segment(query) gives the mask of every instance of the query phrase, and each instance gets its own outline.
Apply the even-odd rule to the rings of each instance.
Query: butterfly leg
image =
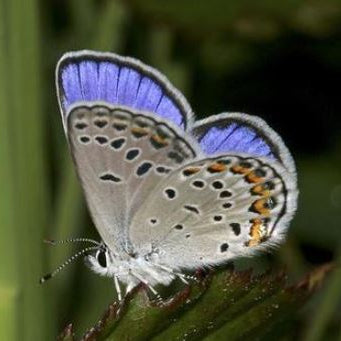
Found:
[[[114,276],[114,281],[115,287],[118,297],[119,302],[121,302],[122,301],[122,297],[121,290],[117,276]]]
[[[156,301],[160,304],[162,303],[162,299],[160,295],[148,282],[149,281],[144,280],[141,276],[135,273],[131,272],[132,275],[141,282],[148,287],[151,292],[155,295],[156,299]]]
[[[170,273],[175,276],[179,278],[184,284],[189,285],[189,281],[188,283],[187,279],[194,280],[196,281],[197,280],[196,277],[188,275],[186,275],[182,273],[178,272],[174,272],[172,269],[162,265],[158,264],[153,264],[156,266],[165,271]]]

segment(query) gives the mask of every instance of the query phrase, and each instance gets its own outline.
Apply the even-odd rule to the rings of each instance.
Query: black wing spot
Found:
[[[148,162],[145,162],[141,164],[137,169],[136,173],[138,176],[142,176],[146,174],[151,168],[152,167],[152,163]]]
[[[110,173],[106,173],[108,174],[105,174],[101,176],[100,177],[101,180],[106,181],[111,181],[116,183],[121,182],[121,179],[118,177]]]
[[[86,136],[82,136],[78,139],[84,144],[86,144],[90,142],[90,137]]]
[[[83,123],[79,122],[81,123],[76,123],[75,126],[76,129],[81,130],[82,130],[88,127],[89,126],[85,123]]]
[[[156,167],[157,174],[158,173],[162,174],[166,173],[169,173],[170,171],[170,169],[163,166],[160,166]]]
[[[125,144],[126,140],[125,138],[116,138],[118,139],[114,139],[111,143],[111,147],[114,149],[119,149]]]
[[[157,224],[158,220],[156,218],[152,218],[149,220],[152,225],[153,225]]]
[[[165,188],[165,193],[168,198],[170,199],[174,199],[176,196],[176,192],[175,190],[171,188],[167,188],[166,190]]]
[[[228,243],[223,243],[222,245],[221,243],[220,250],[222,253],[223,253],[227,251],[229,247]]]
[[[126,154],[126,159],[130,161],[135,160],[133,159],[137,158],[140,153],[140,150],[138,149],[130,149]]]
[[[183,225],[179,224],[178,224],[173,227],[178,230],[182,230],[183,229]]]
[[[232,203],[228,202],[222,204],[223,209],[227,209],[231,207],[232,207]]]
[[[205,187],[205,182],[201,180],[196,180],[192,182],[192,186],[196,187],[197,188],[201,189]]]
[[[213,218],[213,219],[215,222],[219,222],[222,221],[223,217],[222,215],[215,215]]]
[[[239,223],[231,223],[230,226],[232,229],[232,230],[236,236],[240,235],[241,231],[241,227]]]
[[[104,128],[108,123],[107,121],[103,120],[95,120],[94,123],[94,125],[98,127],[99,128]]]
[[[200,212],[197,207],[190,205],[185,205],[182,207],[188,211],[193,213],[200,214]]]
[[[102,145],[108,142],[108,138],[104,136],[96,136],[95,139],[98,143]]]
[[[219,198],[227,198],[232,196],[232,193],[230,191],[226,190],[222,191],[219,195]]]
[[[222,181],[216,180],[217,181],[213,181],[212,186],[214,189],[218,190],[223,188],[224,187],[224,183]]]
[[[188,238],[192,235],[189,234],[186,234],[185,237]]]

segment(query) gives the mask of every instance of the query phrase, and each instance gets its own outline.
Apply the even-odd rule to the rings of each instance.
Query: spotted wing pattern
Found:
[[[140,113],[118,107],[109,107],[95,102],[91,105],[80,104],[72,109],[68,116],[68,122],[67,126],[69,141],[76,166],[94,222],[105,243],[114,250],[121,248],[130,253],[129,241],[126,235],[130,221],[137,210],[143,203],[152,190],[167,174],[194,158],[198,154],[196,142],[183,136],[183,131],[152,114]]]
[[[132,243],[142,254],[154,251],[159,255],[158,260],[161,264],[175,268],[193,268],[200,266],[217,264],[236,257],[250,255],[255,251],[278,243],[282,240],[296,205],[296,185],[294,176],[279,163],[268,159],[238,154],[240,155],[225,155],[193,162],[174,171],[158,185],[152,194],[153,200],[144,203],[133,220],[129,235]]]

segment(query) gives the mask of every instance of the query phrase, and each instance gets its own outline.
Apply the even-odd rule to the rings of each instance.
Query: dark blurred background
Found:
[[[282,136],[297,162],[300,194],[298,211],[290,229],[287,242],[272,256],[261,256],[254,261],[281,268],[285,265],[291,278],[297,278],[321,263],[334,262],[341,267],[341,109],[340,92],[341,70],[341,4],[339,0],[292,0],[288,1],[252,0],[128,0],[124,1],[66,0],[35,1],[1,0],[0,11],[0,119],[0,150],[2,193],[0,199],[4,238],[1,245],[0,310],[7,318],[0,318],[0,339],[25,339],[29,340],[48,339],[69,322],[73,321],[80,333],[95,322],[115,294],[112,281],[99,278],[78,262],[44,287],[35,285],[43,271],[50,271],[79,247],[63,246],[51,249],[40,242],[44,237],[59,238],[97,235],[89,219],[67,150],[55,94],[54,71],[57,61],[66,50],[95,49],[133,56],[159,69],[185,94],[198,118],[225,111],[244,112],[262,117]],[[297,317],[297,330],[285,339],[320,340],[341,340],[341,272],[337,267],[329,281]],[[32,326],[42,321],[41,326]]]

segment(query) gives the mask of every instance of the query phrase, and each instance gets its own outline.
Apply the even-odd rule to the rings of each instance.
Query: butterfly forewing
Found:
[[[195,157],[197,153],[195,141],[190,143],[180,136],[184,133],[161,119],[149,114],[136,112],[119,107],[113,108],[97,103],[92,105],[80,104],[73,108],[68,117],[68,134],[73,156],[78,172],[94,222],[104,241],[112,250],[129,249],[129,241],[127,237],[127,229],[135,212],[142,204],[155,186],[169,173]]]
[[[281,164],[272,160],[244,155],[226,155],[190,163],[172,172],[166,179],[159,183],[152,195],[155,200],[146,202],[135,216],[130,231],[130,237],[134,246],[143,253],[154,251],[159,254],[159,261],[164,265],[179,268],[192,268],[202,265],[214,265],[236,257],[250,254],[257,249],[276,244],[282,239],[287,227],[287,221],[292,217],[296,200],[295,178]]]

